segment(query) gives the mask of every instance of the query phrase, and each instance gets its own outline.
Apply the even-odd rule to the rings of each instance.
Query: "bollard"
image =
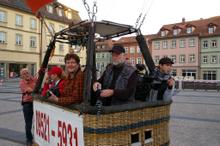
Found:
[[[179,90],[182,90],[182,80],[179,80]]]
[[[4,86],[3,85],[4,80],[2,78],[0,81],[0,86]]]

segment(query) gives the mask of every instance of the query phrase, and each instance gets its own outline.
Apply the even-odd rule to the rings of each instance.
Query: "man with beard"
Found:
[[[134,101],[134,98],[137,80],[137,75],[134,67],[126,63],[125,62],[125,50],[123,46],[121,45],[114,45],[110,51],[112,54],[112,63],[107,66],[105,71],[99,80],[93,84],[93,89],[95,92],[99,89],[101,89],[100,93],[100,97],[103,103],[103,105],[107,106],[112,105],[118,105]]]
[[[61,97],[58,97],[55,95],[51,93],[52,95],[47,99],[49,100],[60,105],[69,105],[75,103],[81,103],[83,99],[83,89],[84,73],[81,71],[80,66],[80,59],[78,55],[69,53],[65,57],[65,65],[67,73],[67,79],[64,80],[63,87],[64,85],[63,91],[60,96]]]

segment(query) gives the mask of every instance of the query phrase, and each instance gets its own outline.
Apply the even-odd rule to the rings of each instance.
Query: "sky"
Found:
[[[144,14],[147,13],[145,20],[141,28],[142,34],[146,35],[147,34],[153,34],[157,33],[162,26],[166,24],[169,24],[181,22],[183,17],[184,17],[186,21],[196,20],[202,18],[207,18],[215,16],[220,16],[220,0],[86,0],[92,12],[93,2],[95,1],[97,5],[97,15],[96,13],[97,20],[106,20],[115,22],[134,26],[137,19],[141,12]],[[87,12],[83,4],[83,0],[57,0],[65,5],[78,11],[80,16],[82,20],[89,19]]]

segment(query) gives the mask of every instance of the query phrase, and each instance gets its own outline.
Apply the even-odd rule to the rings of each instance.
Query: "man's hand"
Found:
[[[48,100],[56,103],[58,102],[58,97],[56,96],[51,92],[50,91],[51,95],[52,96],[48,97]]]
[[[172,87],[174,85],[175,81],[172,77],[171,79],[167,80],[167,83],[169,87]]]
[[[30,87],[27,87],[26,90],[26,92],[32,92],[34,90]]]
[[[93,85],[93,90],[96,91],[98,90],[96,89],[101,89],[101,84],[99,82],[95,82]]]
[[[105,90],[101,90],[101,92],[100,96],[103,97],[109,97],[113,95],[114,94],[114,90],[110,89],[103,89]]]

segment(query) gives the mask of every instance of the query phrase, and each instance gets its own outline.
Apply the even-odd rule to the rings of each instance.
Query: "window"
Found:
[[[134,133],[132,134],[131,135],[131,146],[141,146],[140,137],[139,138],[139,133]]]
[[[131,60],[131,64],[133,65],[137,64],[135,62],[135,59],[133,58],[129,59]]]
[[[69,10],[67,13],[67,17],[68,19],[72,19],[72,14]]]
[[[100,49],[101,48],[100,45],[96,45],[98,46],[95,48]]]
[[[60,8],[57,9],[58,15],[62,17],[63,15],[63,10]]]
[[[173,32],[174,37],[175,36],[178,35],[178,29],[174,29]]]
[[[211,34],[213,34],[215,30],[215,27],[214,26],[210,26],[208,29],[208,33]]]
[[[140,57],[138,57],[136,62],[139,64],[142,64],[142,58]]]
[[[100,58],[100,53],[97,53],[97,54],[96,58]]]
[[[16,34],[16,45],[22,45],[22,35],[20,34]]]
[[[203,48],[208,48],[208,41],[206,40],[207,41],[203,41]]]
[[[189,47],[194,47],[195,45],[195,40],[196,39],[192,38],[190,39],[189,40]]]
[[[166,32],[165,31],[161,31],[161,37],[162,37],[166,36]]]
[[[211,63],[217,63],[217,56],[211,56]]]
[[[101,48],[104,49],[105,49],[106,46],[105,45],[101,45]]]
[[[168,42],[167,41],[163,41],[162,44],[164,49],[167,49],[168,47]]]
[[[160,49],[160,42],[159,41],[155,41],[154,44],[154,48],[156,49]]]
[[[192,27],[187,27],[187,34],[193,33],[192,32]]]
[[[32,36],[30,38],[30,47],[35,48],[36,46],[36,37]]]
[[[216,71],[203,71],[203,79],[206,80],[216,80]]]
[[[175,64],[176,60],[176,55],[171,55],[171,59]]]
[[[0,22],[6,22],[7,16],[5,11],[0,11]]]
[[[189,62],[191,63],[195,62],[195,54],[190,54],[189,57]]]
[[[152,134],[152,130],[148,130],[144,131],[144,142],[145,144],[150,143],[153,141]]]
[[[134,47],[130,47],[130,51],[131,55],[133,53],[135,53],[135,48]]]
[[[55,29],[54,31],[54,25],[55,24],[51,23],[49,25],[49,31],[50,33],[54,33]]]
[[[102,58],[105,58],[105,54],[103,52],[102,54]]]
[[[6,32],[0,32],[0,43],[6,43]]]
[[[208,63],[208,56],[203,56],[202,59],[202,63]]]
[[[128,53],[128,49],[129,48],[125,47],[125,53]]]
[[[30,20],[30,28],[32,29],[36,29],[37,28],[37,24],[36,19],[32,18]]]
[[[217,40],[212,40],[211,45],[213,48],[217,48]]]
[[[155,56],[154,59],[155,57],[154,61],[155,59],[155,63],[159,63],[160,57],[161,56]]]
[[[53,6],[51,5],[47,5],[47,11],[52,14],[53,12]]]
[[[172,40],[171,43],[171,48],[176,48],[176,40]]]
[[[195,80],[196,78],[196,70],[187,69],[189,70],[186,69],[183,69],[182,72],[182,76],[186,77],[184,76],[190,76],[194,77]]]
[[[185,63],[185,55],[180,55],[180,63]]]
[[[16,25],[18,26],[22,26],[23,24],[23,17],[20,15],[16,14]]]
[[[177,74],[177,70],[176,69],[172,69],[171,74],[172,76],[176,76]]]
[[[179,47],[181,48],[185,48],[186,44],[185,39],[183,39],[179,41]]]
[[[64,45],[63,44],[59,44],[59,52],[62,53],[64,52]]]
[[[137,45],[137,53],[141,53],[140,49]]]

